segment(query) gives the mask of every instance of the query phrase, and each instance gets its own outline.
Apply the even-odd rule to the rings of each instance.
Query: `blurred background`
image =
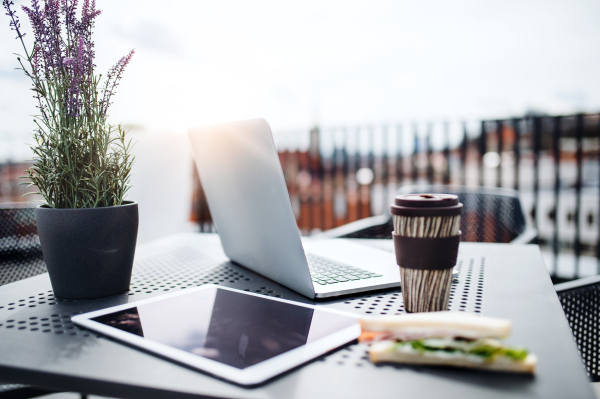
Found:
[[[129,198],[140,202],[140,243],[181,231],[212,230],[211,221],[194,168],[186,133],[190,127],[262,116],[271,124],[301,233],[306,235],[384,212],[397,188],[411,183],[438,183],[518,189],[523,203],[538,232],[547,267],[555,277],[567,279],[599,273],[600,91],[600,1],[372,1],[368,2],[186,1],[100,1],[95,35],[97,72],[105,72],[133,47],[137,51],[115,96],[109,121],[125,125],[134,141],[137,160]],[[0,15],[0,202],[29,201],[16,179],[28,165],[35,104],[28,79],[16,67],[20,44],[9,29],[7,16]],[[29,25],[21,13],[23,29],[30,32]]]

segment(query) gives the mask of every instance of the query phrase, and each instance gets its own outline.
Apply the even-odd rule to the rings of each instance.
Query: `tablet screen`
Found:
[[[215,287],[140,305],[91,319],[99,323],[203,357],[241,369],[251,366],[356,324],[356,320],[346,316],[269,299]]]

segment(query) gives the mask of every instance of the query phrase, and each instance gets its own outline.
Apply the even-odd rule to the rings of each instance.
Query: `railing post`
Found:
[[[519,189],[519,182],[520,150],[520,138],[521,134],[520,127],[520,120],[515,118],[512,122],[514,133],[514,141],[513,145],[514,157],[514,178],[513,187],[517,192]]]
[[[353,130],[349,128],[345,137],[345,143],[347,151],[346,160],[346,173],[344,177],[346,193],[346,224],[357,219],[356,208],[357,210],[357,194],[356,185],[357,185],[355,176],[356,170],[356,150],[357,144],[356,139],[356,135],[349,133]],[[349,150],[351,137],[354,137],[354,153],[351,154]],[[352,175],[353,181],[351,178]]]
[[[449,124],[446,120],[446,122],[444,122],[444,129],[445,139],[446,145],[444,151],[444,157],[446,162],[445,167],[445,169],[443,179],[443,183],[447,186],[450,182],[450,147],[449,128]]]
[[[375,130],[373,126],[368,127],[368,141],[369,145],[367,162],[367,168],[371,169],[373,173],[373,178],[368,186],[363,189],[366,202],[363,207],[362,216],[360,217],[364,218],[372,216],[372,189],[374,184],[375,178],[375,162],[374,155],[375,143],[374,145],[375,137]]]
[[[346,127],[342,127],[342,141],[343,145],[341,150],[342,154],[341,174],[340,181],[341,179],[342,191],[344,196],[343,198],[345,206],[345,214],[342,218],[342,224],[348,223],[349,216],[348,197],[349,191],[348,187],[349,165],[349,156],[347,143],[348,137],[347,131]]]
[[[309,172],[311,176],[310,191],[310,224],[309,228],[310,230],[323,228],[323,182],[323,164],[320,151],[320,130],[318,126],[315,126],[310,132],[309,164]]]
[[[360,146],[361,130],[360,126],[357,126],[355,131],[354,138],[354,152],[351,164],[350,163],[353,174],[353,182],[352,186],[354,206],[352,215],[349,214],[349,221],[353,221],[357,220],[361,218],[360,211],[361,204],[360,193],[360,188],[357,181],[356,176],[357,171],[361,168],[360,150]],[[350,211],[350,202],[349,204],[349,213]]]
[[[336,155],[335,130],[334,128],[327,129],[325,134],[330,137],[333,148],[332,153],[330,157],[325,157],[321,154],[322,175],[321,184],[321,230],[327,230],[335,227],[334,198],[335,194],[334,190],[335,162],[334,156]]]
[[[479,140],[479,179],[479,186],[484,186],[484,171],[483,158],[486,152],[487,147],[487,143],[486,123],[485,121],[481,121],[481,130]]]
[[[396,158],[397,156],[397,165],[396,163],[397,171],[397,190],[402,184],[404,175],[403,170],[402,144],[402,127],[399,123],[397,126],[397,150],[396,148],[397,153]]]
[[[427,178],[428,184],[433,184],[434,176],[432,161],[432,147],[431,142],[432,128],[432,124],[428,122],[427,126],[426,137],[426,145],[427,149],[426,154],[426,168]]]
[[[498,187],[502,187],[502,162],[503,140],[503,120],[498,120],[496,124],[497,136],[497,148],[498,154],[500,161],[497,169],[496,186]]]
[[[381,184],[383,185],[382,190],[382,209],[385,213],[385,210],[388,205],[389,189],[389,163],[388,159],[389,143],[389,136],[388,131],[389,127],[385,124],[382,128],[382,147],[381,164],[382,162],[381,171]]]
[[[533,117],[533,128],[532,132],[533,136],[533,166],[534,170],[533,183],[533,200],[532,217],[534,226],[537,230],[538,226],[538,219],[539,197],[539,161],[540,147],[541,125],[541,117]]]
[[[576,176],[576,183],[575,187],[576,201],[575,212],[574,216],[575,220],[575,231],[574,244],[576,277],[579,277],[580,273],[580,259],[581,249],[580,226],[581,200],[582,176],[582,160],[583,156],[582,149],[582,143],[584,119],[584,115],[579,113],[576,117],[576,165],[577,169]]]
[[[467,182],[466,183],[467,158],[468,141],[467,132],[467,126],[466,122],[463,122],[463,139],[461,145],[461,184],[466,186]]]
[[[418,167],[418,162],[419,150],[420,142],[418,132],[418,128],[417,124],[413,124],[413,139],[414,143],[412,165],[412,185],[417,184],[418,176],[419,172]]]
[[[560,184],[560,146],[561,124],[562,120],[561,117],[554,117],[553,135],[553,146],[554,162],[555,174],[554,189],[553,236],[553,254],[554,258],[553,267],[553,274],[557,273],[558,267],[559,239],[559,206]]]

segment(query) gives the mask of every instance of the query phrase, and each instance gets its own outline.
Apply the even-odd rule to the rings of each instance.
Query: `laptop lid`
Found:
[[[232,260],[313,299],[315,294],[280,163],[268,123],[263,119],[253,119],[190,129],[189,135],[197,168],[213,220],[219,234],[225,254]]]

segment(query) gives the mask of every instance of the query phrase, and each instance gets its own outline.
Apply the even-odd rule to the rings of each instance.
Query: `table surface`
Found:
[[[138,247],[130,293],[94,300],[64,300],[53,297],[48,274],[41,275],[0,287],[0,379],[57,389],[128,398],[160,398],[222,397],[233,398],[344,398],[385,397],[504,398],[537,397],[541,398],[594,397],[570,330],[537,246],[524,245],[461,243],[458,261],[459,281],[453,285],[450,309],[472,311],[486,315],[507,318],[513,320],[513,331],[508,343],[526,347],[538,356],[539,364],[536,376],[495,373],[446,368],[370,364],[366,356],[367,345],[353,343],[300,367],[257,387],[245,388],[228,383],[76,327],[69,321],[72,315],[155,296],[206,283],[212,283],[361,314],[398,314],[403,312],[401,293],[398,288],[326,300],[313,301],[227,260],[216,235],[191,233],[169,237]],[[352,240],[358,243],[393,251],[391,240]]]

